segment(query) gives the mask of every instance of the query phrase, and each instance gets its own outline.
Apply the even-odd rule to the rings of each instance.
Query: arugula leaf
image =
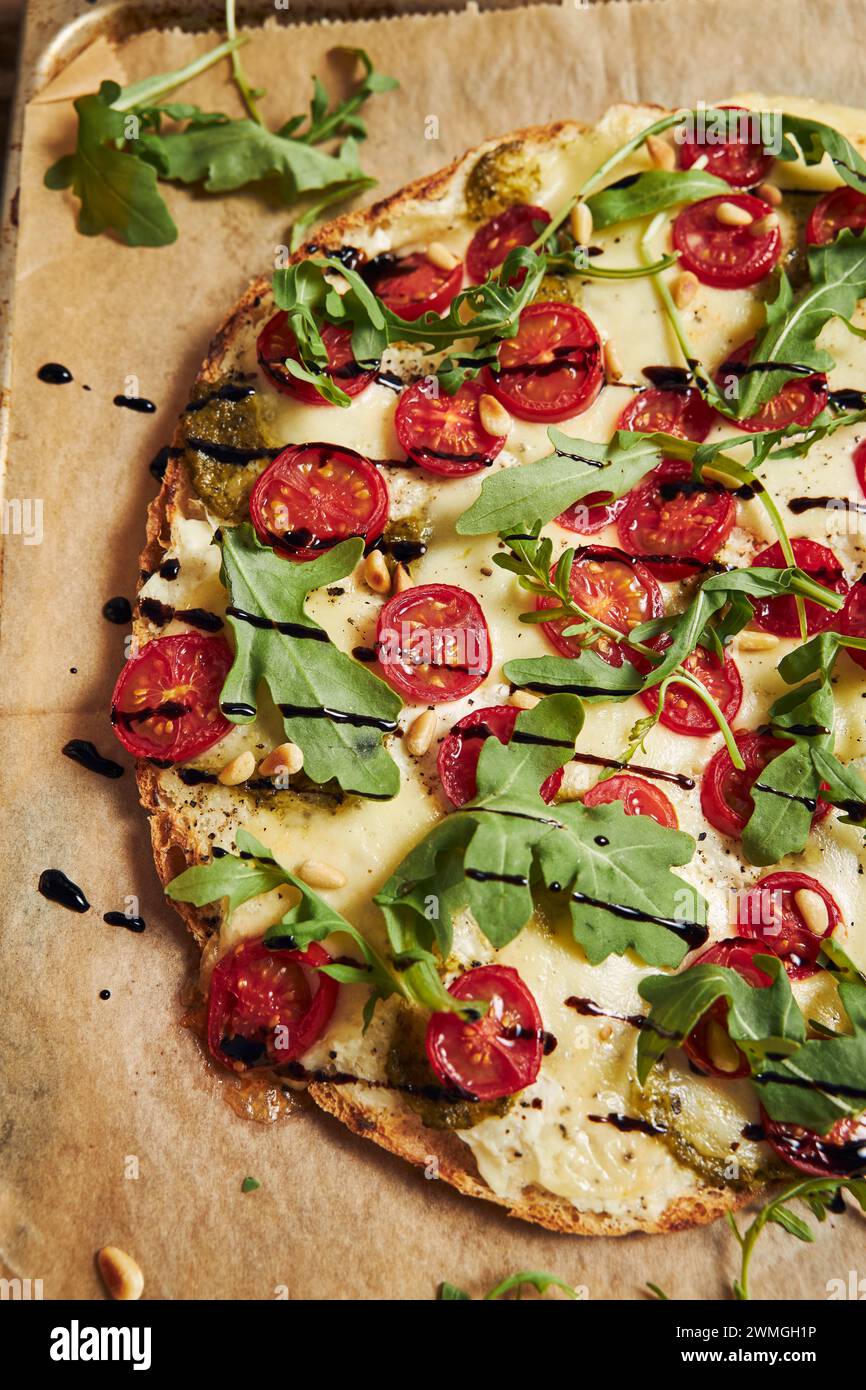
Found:
[[[444,1280],[440,1286],[438,1297],[438,1301],[471,1301],[470,1295],[465,1291]]]
[[[252,853],[242,841],[243,831],[238,831],[238,846],[243,857],[225,854],[213,858],[208,864],[191,866],[173,879],[165,888],[166,897],[202,906],[226,899],[229,916],[244,902],[283,885],[286,881],[284,871],[270,857],[266,860],[248,856]]]
[[[680,204],[722,194],[730,195],[730,184],[705,170],[694,168],[668,171],[654,169],[642,173],[620,186],[611,186],[587,199],[587,204],[592,213],[594,228],[601,229],[620,222],[650,215],[660,210]]]
[[[627,660],[619,667],[613,667],[590,649],[574,657],[550,656],[535,658],[513,659],[504,664],[503,673],[508,681],[519,687],[545,695],[555,691],[576,694],[587,703],[627,698],[644,688],[645,677]]]
[[[819,165],[825,154],[829,156],[840,177],[849,185],[860,191],[866,191],[866,162],[858,151],[840,132],[825,124],[810,118],[783,113],[781,117],[782,131],[785,138],[779,158],[786,161],[796,160],[800,154],[807,166]]]
[[[803,1201],[820,1222],[824,1220],[833,1203],[844,1190],[855,1198],[862,1210],[866,1211],[866,1180],[834,1178],[801,1178],[770,1199],[760,1211],[745,1231],[740,1231],[733,1213],[727,1213],[727,1221],[741,1249],[741,1270],[739,1279],[734,1281],[733,1290],[736,1300],[750,1300],[748,1277],[750,1263],[757,1239],[767,1223],[777,1224],[800,1240],[809,1241],[813,1239],[811,1232],[804,1222],[789,1209],[793,1201]]]
[[[582,1295],[571,1286],[556,1276],[540,1271],[519,1271],[500,1282],[484,1296],[484,1301],[498,1301],[513,1290],[517,1290],[517,1300],[521,1298],[520,1289],[526,1285],[534,1287],[541,1296],[551,1287],[560,1288],[570,1299],[579,1300]],[[438,1301],[471,1301],[470,1293],[444,1280],[438,1291]]]
[[[790,1053],[805,1041],[805,1023],[793,995],[784,965],[777,957],[760,955],[755,958],[759,968],[772,977],[772,984],[762,988],[750,986],[735,970],[716,964],[698,964],[676,975],[648,977],[639,984],[638,992],[651,1006],[647,1027],[639,1032],[637,1055],[638,1081],[644,1085],[652,1068],[670,1047],[680,1045],[715,1001],[724,998],[728,1003],[727,1027],[730,1035],[747,1057],[754,1072],[768,1056]]]
[[[254,719],[260,684],[265,683],[282,714],[286,736],[304,751],[305,772],[320,784],[335,778],[344,792],[390,798],[399,790],[399,770],[382,746],[382,734],[394,729],[402,701],[380,678],[338,649],[304,610],[309,591],[335,582],[351,573],[364,552],[362,539],[347,540],[310,562],[291,564],[259,542],[250,524],[246,524],[222,532],[222,579],[229,593],[228,620],[235,636],[236,654],[221,694],[221,706],[248,706],[225,714],[234,723],[250,723]]]
[[[843,981],[838,985],[839,995],[852,1029],[852,1034],[806,1041],[793,1055],[777,1060],[774,1056],[752,1079],[760,1095],[762,1104],[772,1119],[805,1127],[818,1133],[826,1133],[840,1117],[860,1114],[866,1107],[866,986],[859,982]]]

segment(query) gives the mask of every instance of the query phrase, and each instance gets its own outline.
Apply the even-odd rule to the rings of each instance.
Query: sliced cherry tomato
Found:
[[[620,414],[615,429],[639,432],[663,432],[682,438],[702,442],[714,424],[715,413],[704,401],[697,389],[689,388],[683,392],[653,388],[637,393]],[[614,522],[627,504],[627,495],[613,501],[605,501],[609,494],[601,492],[588,495],[561,514],[556,520],[560,526],[580,534],[593,534]]]
[[[520,203],[512,206],[482,225],[473,236],[466,254],[466,266],[469,277],[475,283],[482,283],[491,272],[498,270],[511,250],[521,246],[529,246],[536,240],[541,231],[550,221],[550,214],[541,207]],[[512,282],[519,285],[526,276],[523,270]]]
[[[449,985],[449,993],[459,1000],[490,1000],[490,1009],[480,1020],[468,1023],[449,1011],[431,1014],[426,1033],[426,1052],[433,1070],[443,1084],[475,1099],[486,1101],[511,1095],[531,1085],[538,1076],[542,1062],[544,1039],[542,1020],[534,998],[516,970],[506,966],[492,965],[470,969]]]
[[[597,396],[604,379],[601,342],[592,321],[576,306],[553,301],[532,304],[522,312],[517,336],[500,344],[497,369],[485,368],[482,376],[487,388],[518,418],[533,421],[555,422],[574,416],[587,409]]]
[[[389,492],[377,468],[355,451],[328,444],[308,444],[286,448],[258,478],[249,501],[250,516],[259,539],[289,560],[306,561],[346,538],[360,536],[369,544],[380,538],[389,516]]]
[[[500,452],[506,437],[488,434],[481,423],[479,404],[483,391],[478,381],[466,381],[453,396],[441,391],[435,396],[428,393],[423,382],[417,382],[402,394],[395,415],[395,428],[400,445],[411,459],[428,472],[445,476],[460,476],[476,472],[490,465]]]
[[[769,204],[749,194],[732,194],[708,198],[686,206],[673,222],[673,242],[680,255],[680,266],[693,272],[702,283],[722,289],[739,289],[755,284],[766,276],[776,263],[781,253],[781,234],[777,224],[757,235],[752,225],[730,226],[719,221],[717,211],[722,204],[734,204],[750,214],[755,223],[774,211]]]
[[[703,775],[701,787],[701,805],[704,816],[719,832],[738,838],[754,810],[751,788],[765,767],[789,745],[789,741],[764,734],[742,732],[735,735],[735,740],[745,766],[743,770],[735,768],[726,747],[721,748],[711,759]],[[812,820],[813,826],[830,812],[830,805],[819,798]]]
[[[842,1116],[824,1136],[800,1126],[772,1120],[762,1108],[761,1119],[767,1141],[783,1161],[799,1171],[818,1177],[854,1177],[866,1173],[866,1113],[855,1116]]]
[[[866,195],[847,185],[830,192],[820,199],[811,212],[806,227],[806,244],[823,245],[833,241],[843,229],[849,228],[859,233],[866,227]]]
[[[839,561],[831,549],[806,538],[793,538],[791,543],[796,564],[819,583],[833,592],[845,595],[848,591],[848,586]],[[755,614],[753,622],[756,627],[781,637],[799,637],[800,632],[795,599],[789,596],[754,601]],[[834,613],[818,604],[807,600],[805,604],[807,631],[810,636],[833,624],[835,619]],[[777,542],[757,554],[751,563],[756,567],[784,568],[786,564],[780,544]]]
[[[272,950],[262,938],[241,942],[218,961],[212,973],[208,1012],[208,1045],[213,1058],[239,1072],[255,1066],[272,1067],[298,1059],[322,1035],[333,1013],[339,988],[338,982],[315,967],[330,963],[332,956],[316,941],[303,950]]]
[[[440,745],[437,762],[438,773],[447,797],[457,807],[473,799],[477,793],[476,770],[485,739],[492,736],[505,745],[510,742],[520,710],[515,706],[501,705],[474,710],[456,723]],[[553,801],[562,781],[563,769],[558,769],[541,785],[540,794],[547,803]]]
[[[575,553],[570,576],[570,593],[575,603],[594,617],[623,633],[644,622],[662,615],[664,608],[662,593],[651,574],[643,565],[616,549],[605,547],[581,547]],[[566,656],[575,656],[585,649],[575,636],[563,636],[564,629],[574,625],[577,619],[567,618],[541,624],[543,630],[556,650]],[[630,648],[605,635],[601,635],[589,645],[611,666],[621,666]],[[540,610],[559,606],[555,598],[539,597],[535,607]]]
[[[818,968],[815,963],[821,948],[821,938],[832,935],[842,922],[842,915],[834,898],[816,879],[803,873],[784,871],[769,874],[738,895],[736,929],[741,936],[760,939],[768,954],[774,954],[784,961],[787,973],[793,979],[803,979],[815,974]],[[818,935],[809,927],[796,901],[796,895],[804,889],[815,894],[824,902],[827,913],[826,929]]]
[[[704,1014],[683,1043],[683,1049],[693,1062],[706,1073],[731,1079],[745,1077],[752,1073],[747,1057],[731,1039],[727,1029],[728,1001],[722,998],[715,1001]],[[740,938],[721,940],[712,945],[695,960],[689,968],[703,964],[714,964],[735,970],[752,988],[763,988],[771,985],[772,979],[767,973],[754,964],[753,956],[773,954],[763,944]]]
[[[597,783],[586,792],[583,798],[584,805],[593,806],[622,801],[626,815],[641,815],[648,816],[667,828],[678,829],[678,820],[675,810],[668,797],[659,789],[643,778],[627,773],[618,773]]]
[[[722,662],[704,647],[698,647],[680,665],[705,688],[718,705],[729,725],[734,721],[741,705],[743,689],[739,671],[733,659],[726,654]],[[662,724],[678,733],[694,737],[708,737],[718,733],[718,724],[700,697],[684,685],[673,684],[667,689],[660,719]],[[654,713],[658,706],[658,687],[653,687],[641,693],[641,700]],[[656,650],[663,651],[670,643],[670,638],[660,637],[648,643]]]
[[[620,543],[625,551],[640,558],[649,571],[663,582],[690,576],[707,567],[728,539],[736,518],[736,500],[719,484],[694,482],[688,461],[666,460],[644,482],[630,492],[627,505],[616,521]]]
[[[725,180],[734,187],[745,188],[753,186],[765,179],[774,161],[772,154],[767,154],[761,141],[749,138],[748,134],[742,135],[737,131],[733,131],[719,142],[713,142],[685,139],[678,147],[680,168],[689,169],[699,158],[704,157],[707,172]],[[746,109],[733,105],[728,105],[719,109],[741,111]]]
[[[234,658],[224,638],[189,632],[153,639],[123,667],[113,691],[111,717],[115,734],[127,750],[136,756],[174,763],[184,761],[198,755],[225,736],[234,727],[223,716],[218,705],[221,690]]]
[[[805,430],[827,404],[828,388],[826,376],[821,373],[801,373],[790,378],[776,395],[752,415],[741,419],[724,417],[729,423],[746,432],[752,433],[781,429],[795,425]],[[727,390],[729,377],[743,378],[742,367],[748,364],[754,342],[752,338],[729,355],[716,374],[716,382],[723,391]]]
[[[371,287],[375,293],[393,313],[406,320],[413,321],[427,313],[443,313],[461,289],[463,278],[463,262],[449,271],[435,266],[423,254],[414,253],[382,263],[379,268],[372,263]]]
[[[866,438],[855,448],[852,458],[857,478],[862,491],[866,496]]]
[[[456,700],[476,689],[489,672],[492,661],[491,641],[483,611],[473,595],[458,586],[434,583],[412,587],[391,598],[381,610],[377,630],[378,659],[386,680],[400,694],[412,702],[433,704]]]
[[[845,635],[866,639],[866,579],[862,576],[850,587],[844,609],[831,620],[835,630]],[[847,652],[849,657],[862,668],[866,669],[866,650],[858,650],[848,647]]]
[[[259,363],[266,376],[279,391],[307,404],[316,405],[331,405],[310,383],[295,378],[285,366],[285,359],[299,360],[300,356],[296,338],[288,323],[288,314],[280,310],[265,326],[257,339],[257,355]],[[320,332],[328,357],[328,364],[323,372],[350,397],[360,394],[374,378],[377,368],[364,368],[355,360],[351,346],[351,329],[325,323]]]

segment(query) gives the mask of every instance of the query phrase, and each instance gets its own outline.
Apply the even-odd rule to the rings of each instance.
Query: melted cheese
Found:
[[[587,996],[616,1014],[643,1011],[636,987],[649,970],[630,955],[590,967],[564,924],[535,920],[496,958],[517,968],[537,999],[545,1025],[559,1040],[538,1079],[504,1117],[487,1119],[461,1134],[493,1192],[516,1200],[530,1183],[569,1200],[582,1210],[654,1218],[675,1198],[699,1190],[701,1179],[657,1138],[590,1121],[588,1115],[635,1111],[634,1031],[629,1025],[579,1017],[564,1001],[570,995]],[[422,835],[448,810],[435,770],[436,745],[419,761],[408,756],[400,739],[388,740],[401,770],[401,792],[391,803],[284,796],[267,809],[240,792],[216,787],[199,796],[178,785],[178,811],[200,842],[232,846],[236,827],[245,824],[291,869],[311,857],[343,869],[348,882],[328,898],[380,946],[383,921],[370,899]],[[394,518],[422,511],[434,529],[428,552],[412,569],[415,582],[443,581],[465,587],[478,597],[489,624],[495,658],[489,676],[473,695],[438,710],[440,738],[468,710],[505,701],[509,693],[500,668],[509,657],[543,655],[549,650],[539,629],[517,621],[526,602],[508,574],[490,565],[495,537],[459,538],[454,522],[476,497],[482,478],[442,479],[385,466]],[[622,282],[582,282],[577,300],[617,350],[624,367],[623,384],[606,386],[590,410],[560,428],[579,437],[607,441],[645,366],[679,360],[651,280]],[[645,761],[693,777],[694,791],[665,785],[683,829],[697,838],[696,856],[680,873],[708,899],[712,938],[730,935],[731,894],[765,874],[742,861],[737,845],[709,828],[699,809],[699,777],[721,740],[685,738],[658,725],[650,734]],[[793,533],[831,544],[852,580],[866,568],[857,514],[816,510],[795,519],[784,504],[796,495],[858,495],[850,455],[866,430],[847,428],[813,449],[808,459],[774,464],[764,473]],[[302,406],[280,395],[259,378],[258,387],[270,430],[287,444],[319,440],[350,446],[373,459],[398,459],[393,392],[375,383],[345,409]],[[781,864],[817,875],[838,901],[845,921],[838,937],[854,956],[866,960],[866,882],[860,862],[861,834],[830,817],[815,829],[805,851]],[[616,107],[585,136],[570,132],[538,151],[544,182],[536,200],[554,211],[601,160],[658,114],[645,108]],[[171,583],[154,575],[143,592],[178,607],[199,606],[225,612],[211,518],[201,508],[195,517],[174,520],[168,553],[181,559],[180,576]],[[394,1005],[380,1005],[367,1035],[359,1024],[366,990],[345,986],[329,1033],[305,1059],[310,1065],[331,1064],[375,1081],[381,1079]],[[405,206],[388,226],[357,237],[363,251],[412,250],[435,238],[463,254],[475,227],[465,215],[460,176],[441,200]],[[688,333],[703,361],[713,366],[758,328],[760,292],[701,288],[684,315]],[[321,591],[310,597],[309,610],[343,650],[372,643],[381,602],[354,575],[337,597]],[[738,1148],[742,1124],[755,1118],[756,1106],[748,1086],[719,1086],[686,1078],[714,1123],[721,1151]],[[839,756],[856,763],[865,756],[863,671],[842,655],[836,684]],[[790,642],[769,653],[736,652],[745,691],[738,727],[756,728],[783,687],[774,667]],[[635,701],[589,707],[577,749],[618,757],[643,706]],[[244,747],[261,756],[284,737],[278,716],[263,706],[258,721],[233,733],[196,763],[215,769]],[[835,323],[822,336],[837,362],[831,386],[866,387],[866,344]],[[739,522],[722,558],[742,565],[774,537],[758,499],[740,505]],[[244,935],[256,935],[285,911],[285,893],[250,903],[223,926],[218,949],[223,952]],[[550,452],[545,427],[517,421],[495,468],[514,467]],[[608,264],[636,264],[641,226],[625,225],[595,235]],[[455,955],[465,963],[493,959],[495,952],[468,919],[456,934]],[[797,985],[797,993],[829,1021],[839,1016],[835,994],[822,979]],[[832,187],[833,174],[824,168],[782,172],[782,181]],[[856,138],[864,125],[860,114],[835,108],[820,115]],[[568,766],[564,794],[577,796],[597,779],[587,767]],[[403,1104],[392,1092],[360,1087],[364,1102],[387,1109]],[[250,334],[228,365],[254,371],[254,341]],[[819,112],[812,102],[762,99],[768,106]],[[781,218],[788,245],[797,231],[786,205]],[[681,586],[666,585],[668,606],[683,604]],[[647,166],[642,154],[617,171],[620,175]],[[562,546],[575,539],[553,524],[548,530]],[[388,366],[413,367],[407,354],[393,353]],[[744,436],[725,426],[735,456]],[[399,721],[405,729],[420,711],[407,706]],[[613,530],[594,537],[600,544],[617,544]],[[667,228],[654,249],[666,250]]]

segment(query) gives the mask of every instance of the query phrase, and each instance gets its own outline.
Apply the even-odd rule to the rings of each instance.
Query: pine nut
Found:
[[[829,923],[829,912],[826,904],[818,893],[810,889],[799,889],[794,894],[794,903],[804,921],[807,928],[817,937],[822,937],[826,934]]]
[[[120,1301],[135,1301],[141,1298],[144,1286],[144,1277],[141,1269],[135,1260],[125,1252],[117,1247],[108,1246],[101,1249],[97,1255],[97,1265],[108,1292],[113,1299]]]
[[[763,651],[772,649],[779,643],[779,637],[774,634],[757,631],[743,631],[738,638],[739,649],[747,651]]]
[[[300,878],[311,887],[325,889],[335,889],[344,886],[347,881],[346,875],[334,867],[321,861],[307,860],[298,868],[297,873]]]
[[[229,761],[218,774],[218,779],[221,784],[227,786],[233,786],[238,785],[248,780],[255,770],[255,757],[251,750],[246,750]]]
[[[771,232],[779,226],[779,220],[775,212],[770,212],[763,217],[754,221],[750,227],[750,234],[757,237]]]
[[[423,756],[430,748],[436,731],[437,723],[437,717],[434,711],[428,709],[417,717],[408,730],[405,741],[408,751],[415,757]]]
[[[523,690],[517,690],[511,695],[510,703],[514,706],[522,710],[527,710],[535,708],[540,702],[541,697],[529,691]]]
[[[685,308],[693,299],[698,290],[699,282],[696,275],[690,271],[683,271],[675,278],[672,289],[672,295],[675,305],[679,308]]]
[[[613,1034],[613,1027],[609,1024],[603,1024],[599,1027],[597,1035],[600,1041],[609,1041]]]
[[[742,1060],[738,1049],[725,1028],[716,1019],[711,1019],[708,1024],[705,1037],[707,1053],[710,1061],[718,1071],[729,1073],[737,1071]]]
[[[757,189],[757,193],[760,198],[774,207],[778,207],[783,202],[783,196],[782,191],[775,185],[764,181]]]
[[[403,563],[397,565],[394,574],[393,587],[395,592],[400,593],[414,586],[410,573]]]
[[[366,557],[363,567],[363,578],[368,587],[375,593],[385,594],[391,591],[391,577],[384,557],[380,551],[374,550]]]
[[[724,201],[717,205],[715,216],[718,222],[726,226],[739,227],[750,226],[754,220],[751,214],[747,210],[732,202]]]
[[[587,245],[592,237],[593,229],[593,220],[591,211],[586,203],[578,202],[572,209],[569,217],[570,229],[574,240],[580,245]]]
[[[483,429],[490,435],[504,437],[508,435],[512,427],[513,421],[511,416],[502,404],[493,396],[489,394],[484,394],[480,397],[478,405],[480,421]]]
[[[259,766],[259,771],[261,775],[266,777],[283,773],[293,774],[299,772],[303,765],[304,757],[303,752],[298,746],[291,742],[286,742],[272,750],[262,761]]]
[[[654,135],[649,135],[645,141],[647,153],[654,167],[668,171],[674,169],[676,160],[673,147],[666,141]]]
[[[618,381],[622,378],[624,371],[619,355],[611,340],[608,340],[604,346],[604,352],[605,374],[608,379],[614,381]]]
[[[460,259],[450,249],[440,242],[434,240],[427,248],[425,254],[427,261],[435,267],[447,271],[453,271],[460,263]]]
[[[708,154],[701,154],[694,162],[691,167],[698,170],[702,170],[706,168],[708,164]]]

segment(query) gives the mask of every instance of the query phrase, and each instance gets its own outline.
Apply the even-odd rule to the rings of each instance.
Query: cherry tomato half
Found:
[[[815,962],[820,951],[822,938],[833,934],[842,922],[842,915],[832,895],[813,877],[799,872],[781,871],[766,876],[738,895],[735,928],[741,936],[759,939],[766,948],[766,953],[778,956],[784,962],[787,973],[793,979],[807,978],[818,971]],[[809,927],[796,900],[796,895],[802,891],[808,891],[818,896],[826,908],[826,929],[818,935]]]
[[[479,1100],[491,1100],[511,1095],[531,1085],[538,1075],[542,1063],[544,1037],[541,1017],[534,998],[516,970],[506,966],[491,965],[468,970],[450,985],[448,992],[458,999],[490,1000],[490,1009],[479,1021],[467,1023],[451,1012],[433,1012],[428,1024],[425,1045],[430,1064],[441,1083]]]
[[[641,777],[628,773],[618,773],[597,783],[586,792],[583,798],[583,805],[593,806],[622,801],[626,815],[643,815],[652,818],[660,825],[673,829],[678,829],[678,820],[675,810],[668,797],[659,789]]]
[[[845,635],[866,639],[866,580],[861,576],[859,580],[853,584],[849,590],[844,609],[831,620],[835,630]],[[859,666],[866,669],[866,650],[857,650],[849,647],[846,654]]]
[[[791,544],[796,564],[819,583],[833,592],[844,595],[849,590],[839,561],[831,549],[806,538],[793,538]],[[753,621],[757,628],[781,637],[799,637],[800,631],[795,600],[791,595],[775,598],[754,600],[755,615]],[[807,631],[810,636],[834,623],[835,614],[818,604],[807,600],[805,604]],[[784,568],[786,564],[780,544],[777,542],[757,554],[751,563],[756,567]]]
[[[727,1029],[728,1001],[720,997],[704,1014],[683,1043],[683,1050],[700,1069],[711,1075],[733,1079],[751,1075],[751,1068],[747,1058],[731,1039]],[[753,956],[773,954],[761,943],[741,938],[732,938],[715,943],[699,956],[689,968],[703,964],[715,964],[734,970],[753,988],[762,988],[770,986],[773,980],[767,973],[754,964]]]
[[[445,476],[461,476],[477,472],[490,465],[500,452],[506,437],[490,435],[481,424],[479,405],[483,390],[477,381],[466,381],[453,396],[440,391],[438,395],[430,395],[423,382],[415,383],[401,395],[395,414],[395,428],[400,445],[411,459],[428,472]]]
[[[823,245],[833,241],[843,229],[848,228],[860,233],[866,226],[866,195],[847,185],[830,192],[820,199],[811,212],[806,227],[806,240],[808,244]]]
[[[500,705],[474,710],[456,723],[440,745],[437,762],[438,773],[445,793],[454,806],[460,806],[473,799],[477,793],[476,770],[485,739],[492,736],[507,745],[511,740],[520,710],[515,706]],[[547,803],[553,801],[562,781],[563,769],[558,769],[541,785],[540,794]]]
[[[379,538],[387,525],[390,504],[388,490],[377,468],[352,450],[328,444],[313,444],[287,447],[259,477],[250,496],[250,515],[258,538],[289,560],[306,561],[348,537],[361,536],[368,545]]]
[[[866,439],[863,439],[856,447],[852,456],[852,461],[854,465],[857,478],[862,491],[866,496]]]
[[[111,719],[115,734],[127,750],[138,757],[181,763],[199,754],[224,737],[233,727],[222,715],[219,705],[220,692],[233,661],[232,651],[222,637],[186,632],[152,640],[122,668],[112,695]]]
[[[393,689],[412,702],[433,704],[456,700],[468,694],[482,682],[490,670],[492,659],[491,641],[483,611],[473,595],[458,586],[435,583],[413,587],[391,598],[381,609],[377,631],[378,658],[384,676]]]
[[[762,1109],[761,1120],[767,1141],[783,1161],[802,1172],[818,1177],[854,1177],[866,1173],[866,1114],[840,1117],[826,1134],[822,1135],[802,1127],[772,1120]]]
[[[625,551],[640,558],[649,571],[662,581],[671,581],[692,575],[706,567],[727,541],[736,519],[736,502],[733,496],[717,484],[694,482],[690,465],[687,461],[666,460],[645,481],[630,492],[626,506],[617,519],[619,541]]]
[[[724,417],[729,423],[746,432],[753,433],[795,426],[806,429],[827,404],[828,394],[827,378],[821,373],[800,374],[790,378],[776,395],[752,415],[741,419]],[[723,392],[727,391],[730,378],[742,379],[744,375],[742,368],[749,362],[754,342],[752,338],[731,353],[716,373],[716,383]]]
[[[510,251],[518,247],[531,245],[551,219],[549,213],[541,207],[520,203],[506,209],[481,226],[474,235],[466,253],[466,266],[469,277],[474,283],[482,283],[490,273],[499,269]],[[512,283],[520,284],[525,277],[525,270]]]
[[[620,632],[626,633],[639,624],[662,615],[665,608],[661,591],[648,569],[619,550],[606,547],[583,547],[576,551],[572,565],[569,587],[573,601],[588,613]],[[578,656],[583,649],[577,637],[563,635],[564,629],[574,625],[577,619],[567,618],[543,623],[543,631],[556,650],[566,656]],[[630,648],[605,635],[601,635],[590,644],[601,658],[613,666],[622,666]],[[540,610],[559,606],[554,598],[538,597],[535,607]]]
[[[673,222],[673,240],[683,268],[692,271],[702,283],[722,289],[739,289],[755,284],[766,276],[780,258],[782,244],[779,226],[775,225],[757,234],[752,226],[731,226],[719,221],[717,214],[721,204],[733,204],[752,215],[753,222],[758,222],[774,211],[769,204],[749,194],[732,194],[708,198],[686,206]]]
[[[461,289],[463,277],[463,262],[449,271],[435,266],[421,253],[414,253],[383,263],[380,268],[375,268],[370,280],[373,291],[393,313],[406,320],[413,321],[427,313],[443,313]]]
[[[305,950],[274,950],[261,938],[241,942],[218,961],[212,973],[208,1012],[208,1046],[214,1059],[239,1072],[255,1066],[273,1067],[299,1058],[322,1035],[333,1013],[339,988],[338,981],[316,969],[333,959],[321,945],[313,941]]]
[[[300,360],[296,337],[288,325],[288,314],[280,310],[265,326],[257,339],[257,357],[263,372],[280,392],[310,405],[330,405],[312,384],[295,378],[284,365],[286,359]],[[377,367],[364,368],[354,358],[351,345],[351,329],[326,323],[320,330],[329,362],[323,372],[351,398],[361,393],[375,377]]]
[[[532,304],[522,312],[517,336],[500,343],[497,369],[485,368],[482,377],[486,387],[518,418],[533,421],[555,422],[574,416],[587,409],[597,396],[604,379],[601,342],[592,321],[576,306],[553,301]]]
[[[715,701],[730,725],[735,719],[742,701],[743,689],[739,671],[733,659],[726,654],[722,661],[705,648],[697,647],[680,665],[701,684]],[[661,723],[675,732],[694,737],[710,737],[718,732],[718,724],[700,697],[684,685],[672,684],[667,689],[660,719]],[[648,709],[655,712],[658,706],[658,687],[651,687],[639,696]],[[670,638],[660,637],[649,643],[656,650],[663,651],[670,643]]]
[[[704,816],[713,827],[722,833],[736,838],[740,836],[754,809],[751,788],[765,767],[789,745],[788,741],[765,734],[742,732],[735,734],[735,741],[745,765],[743,771],[735,768],[726,747],[721,748],[711,759],[703,775],[701,787],[701,805]],[[813,826],[830,812],[830,805],[819,798],[812,820]]]
[[[678,147],[680,168],[689,169],[702,155],[706,160],[705,167],[707,172],[725,180],[734,187],[745,188],[753,186],[765,179],[774,161],[772,154],[766,154],[761,140],[750,139],[750,133],[747,126],[744,133],[734,129],[720,141],[711,143],[706,140],[685,139]],[[719,109],[741,111],[746,109],[733,105],[728,105]]]

